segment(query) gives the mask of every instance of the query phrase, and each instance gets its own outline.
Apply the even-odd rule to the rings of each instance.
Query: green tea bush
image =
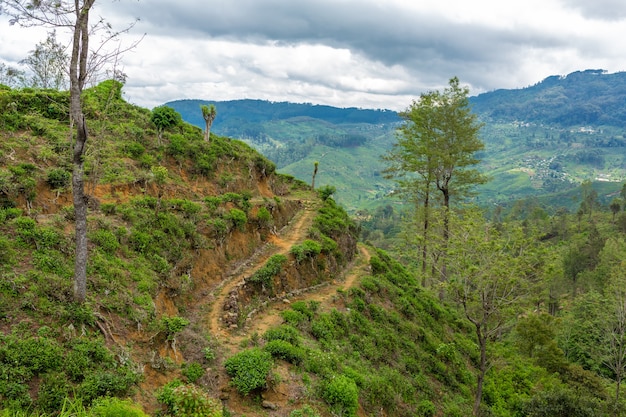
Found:
[[[48,413],[52,413],[62,408],[64,402],[69,395],[71,389],[64,374],[56,373],[48,373],[42,377],[39,387],[37,397],[37,408]]]
[[[233,226],[237,228],[241,231],[245,231],[245,226],[247,222],[247,216],[244,211],[240,210],[241,209],[231,208],[225,216],[226,219],[232,222]]]
[[[265,265],[256,271],[252,276],[248,278],[247,282],[258,283],[264,285],[271,285],[271,281],[273,277],[279,274],[282,268],[283,264],[287,262],[287,257],[281,254],[276,254],[269,258]]]
[[[435,406],[430,400],[424,399],[419,402],[417,406],[417,415],[421,417],[434,417],[436,413],[436,409]]]
[[[339,375],[331,378],[323,383],[322,388],[322,397],[331,407],[336,414],[347,416],[355,416],[358,408],[358,389],[355,382],[351,379],[343,375]]]
[[[281,316],[285,321],[287,323],[293,326],[297,326],[308,321],[306,316],[300,312],[294,310],[288,309],[290,310],[285,310],[281,312]]]
[[[273,367],[273,363],[271,354],[258,348],[251,348],[238,353],[226,360],[225,367],[228,374],[232,379],[231,384],[243,395],[247,395],[254,390],[266,387],[266,380],[270,371]]]
[[[204,201],[210,213],[214,213],[220,205],[222,201],[220,197],[216,196],[208,196],[204,198]]]
[[[138,159],[140,157],[144,154],[146,149],[145,148],[141,143],[133,141],[129,142],[124,143],[124,152],[129,156],[134,159]]]
[[[305,352],[303,348],[299,347],[293,345],[287,341],[283,340],[272,340],[265,345],[263,349],[271,354],[275,358],[282,359],[293,364],[298,365],[303,361],[305,356]]]
[[[300,346],[300,335],[297,329],[290,325],[281,325],[281,326],[267,330],[262,338],[268,342],[275,340],[282,340],[288,342],[294,346]]]
[[[308,258],[312,258],[320,254],[321,250],[321,243],[308,239],[301,244],[292,246],[290,251],[294,256],[298,263],[303,261]]]
[[[297,301],[291,304],[291,309],[298,312],[302,313],[308,320],[312,320],[314,313],[317,308],[316,304],[311,302],[307,303],[303,301]]]
[[[15,255],[16,253],[10,240],[4,236],[0,236],[0,266],[5,265],[12,265],[16,263]]]
[[[157,400],[166,405],[166,416],[179,417],[222,417],[222,405],[220,401],[212,398],[198,387],[190,384],[186,385],[176,380],[163,387],[157,394]]]
[[[204,375],[205,371],[203,367],[198,363],[195,362],[183,365],[181,372],[187,379],[190,383],[194,383]]]
[[[71,176],[70,172],[66,171],[65,169],[59,168],[55,168],[48,171],[46,181],[49,186],[53,189],[59,189],[64,188],[69,185]]]
[[[257,221],[261,227],[267,227],[271,225],[273,219],[271,214],[269,210],[265,207],[260,207],[257,212],[256,217]]]
[[[126,394],[133,385],[139,381],[139,375],[127,369],[104,370],[100,369],[88,374],[78,388],[77,394],[85,403],[89,404],[97,398],[105,396],[118,396]]]
[[[319,340],[332,341],[337,331],[332,319],[330,315],[326,313],[319,315],[316,319],[312,321],[311,326],[311,333]]]
[[[177,333],[181,332],[184,328],[190,324],[189,320],[178,316],[173,316],[171,317],[165,316],[161,318],[161,324],[167,336],[168,340],[173,339]]]
[[[99,247],[105,252],[109,254],[113,254],[120,248],[120,244],[115,234],[109,230],[99,229],[89,234],[89,240],[94,243]]]

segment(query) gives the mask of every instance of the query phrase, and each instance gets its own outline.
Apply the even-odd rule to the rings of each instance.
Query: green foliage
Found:
[[[161,324],[167,336],[168,340],[171,340],[186,327],[190,324],[189,320],[182,317],[176,316],[163,316],[161,319]]]
[[[320,417],[320,415],[315,409],[308,405],[306,405],[300,409],[293,410],[289,415],[289,417]]]
[[[260,207],[257,212],[256,217],[258,222],[261,227],[268,227],[271,223],[273,219],[271,214],[269,210],[265,207]]]
[[[324,200],[324,205],[320,208],[317,215],[314,220],[314,226],[323,234],[332,237],[349,230],[354,230],[355,227],[345,210],[338,205],[331,199]]]
[[[417,415],[423,417],[434,417],[436,412],[436,408],[434,404],[429,400],[422,400],[418,403],[417,408]]]
[[[92,417],[148,417],[139,406],[128,400],[124,400],[117,398],[104,397],[95,401],[91,409]]]
[[[154,108],[151,114],[150,121],[156,126],[159,131],[178,126],[182,123],[182,119],[181,115],[172,108],[167,106],[160,106]]]
[[[108,230],[102,229],[98,229],[88,235],[89,240],[94,243],[99,247],[105,252],[109,254],[113,254],[120,248],[120,244],[116,235],[112,232]]]
[[[317,190],[318,194],[322,200],[323,201],[325,201],[329,199],[332,195],[336,193],[336,187],[328,185],[324,185],[326,186],[319,187]]]
[[[66,171],[65,169],[59,168],[55,168],[48,171],[46,181],[52,189],[59,189],[67,187],[69,185],[71,176],[70,172]]]
[[[269,342],[276,340],[280,340],[285,341],[289,343],[294,346],[300,346],[300,337],[299,333],[297,329],[290,325],[282,325],[276,328],[268,329],[263,336],[263,339]]]
[[[281,312],[281,316],[285,321],[287,323],[293,326],[298,326],[302,323],[306,322],[307,321],[307,317],[303,314],[297,311],[291,310],[285,310]]]
[[[231,222],[232,222],[233,226],[237,228],[241,231],[245,231],[245,226],[247,222],[247,217],[244,211],[234,208],[229,210],[229,211],[225,218]]]
[[[315,241],[308,239],[304,241],[303,240],[302,244],[292,246],[290,250],[291,254],[295,257],[296,261],[299,263],[303,261],[308,258],[313,258],[321,253],[322,248],[321,244]]]
[[[351,416],[355,416],[358,408],[358,388],[353,380],[343,375],[338,375],[324,382],[322,389],[322,398],[330,405],[334,412],[340,415]]]
[[[212,398],[198,387],[191,384],[186,385],[176,379],[161,388],[157,393],[157,400],[165,405],[166,409],[166,415],[174,417],[194,417],[198,416],[215,417],[222,417],[222,406],[220,402]]]
[[[97,339],[77,338],[69,341],[63,345],[49,335],[50,329],[41,328],[38,336],[14,335],[0,335],[0,401],[13,404],[19,408],[30,405],[32,401],[29,395],[29,385],[37,394],[36,409],[46,412],[53,412],[61,409],[68,397],[75,393],[87,404],[98,397],[108,395],[122,395],[128,392],[131,386],[138,382],[139,375],[131,370],[132,362],[121,366],[104,345],[103,341]]]
[[[271,282],[273,277],[279,274],[281,270],[283,265],[287,262],[287,257],[281,254],[277,254],[270,257],[264,266],[259,269],[251,276],[246,280],[249,282],[261,284],[267,286],[271,286]]]
[[[194,383],[200,378],[204,375],[205,371],[201,364],[195,362],[183,365],[181,373],[185,376],[190,383]]]
[[[232,378],[231,383],[243,395],[247,395],[253,390],[265,388],[268,375],[273,366],[272,355],[268,352],[264,351],[259,348],[251,348],[238,353],[226,360],[225,367],[228,374]]]
[[[296,346],[285,340],[276,339],[268,342],[266,344],[263,348],[266,352],[268,352],[275,358],[282,359],[293,364],[298,365],[304,360],[305,355],[305,351],[303,348]]]

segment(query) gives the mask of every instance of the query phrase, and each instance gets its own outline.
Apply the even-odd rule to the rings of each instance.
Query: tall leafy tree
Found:
[[[460,86],[459,79],[455,77],[450,80],[449,85],[443,92],[435,91],[422,94],[408,109],[400,114],[404,122],[398,133],[398,139],[392,148],[382,159],[388,163],[387,176],[395,180],[400,194],[422,209],[422,265],[424,272],[428,253],[428,246],[431,217],[431,209],[435,199],[435,193],[439,194],[438,204],[443,210],[442,238],[445,246],[450,234],[449,213],[453,198],[459,200],[471,193],[472,186],[486,182],[486,178],[474,167],[479,161],[475,154],[485,147],[479,136],[481,125],[469,107],[468,88]],[[441,275],[446,276],[444,263]]]
[[[37,44],[34,50],[30,51],[29,56],[20,62],[28,67],[32,75],[30,83],[33,87],[47,89],[49,88],[58,90],[67,88],[68,68],[68,57],[64,46],[57,42],[56,35],[56,31],[49,32],[46,40]]]
[[[5,85],[12,88],[21,87],[26,85],[26,75],[24,71],[18,68],[10,66],[0,62],[0,84]]]
[[[72,160],[73,165],[72,178],[72,188],[75,217],[75,240],[74,297],[76,301],[82,303],[86,297],[88,251],[87,230],[87,197],[84,184],[84,157],[89,136],[81,99],[83,89],[88,79],[107,62],[116,60],[122,52],[119,48],[111,53],[101,53],[90,52],[90,36],[102,29],[106,34],[97,50],[102,52],[102,46],[107,42],[117,37],[121,32],[112,32],[110,27],[100,19],[94,24],[90,24],[90,14],[96,0],[0,0],[0,13],[10,16],[10,24],[24,27],[41,26],[69,31],[72,39],[69,60],[70,116],[71,129],[76,131]]]
[[[522,230],[513,228],[506,232],[500,232],[482,219],[480,212],[464,212],[463,218],[454,217],[455,226],[449,241],[449,287],[450,293],[460,305],[466,317],[474,327],[480,354],[473,412],[474,417],[479,414],[485,377],[488,367],[488,344],[497,338],[507,324],[515,317],[521,306],[521,299],[526,293],[528,285],[538,273],[537,269],[539,264],[535,258],[532,242],[525,237]]]

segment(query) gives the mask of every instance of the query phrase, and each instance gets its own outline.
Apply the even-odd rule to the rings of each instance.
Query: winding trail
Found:
[[[228,274],[228,278],[215,291],[214,300],[206,317],[205,321],[208,325],[209,332],[215,337],[230,337],[228,330],[223,327],[220,319],[224,313],[223,306],[231,290],[242,283],[245,278],[251,275],[257,270],[264,265],[267,260],[273,255],[278,254],[287,254],[292,246],[301,240],[305,238],[316,214],[316,208],[307,205],[304,209],[299,212],[290,223],[281,230],[278,235],[272,235],[263,249],[241,264]]]
[[[369,272],[369,262],[371,255],[368,248],[359,244],[359,254],[352,263],[346,270],[345,279],[341,280],[336,279],[324,286],[311,289],[303,292],[296,296],[289,297],[287,302],[277,301],[271,304],[264,310],[255,315],[246,325],[245,331],[230,335],[229,344],[233,346],[238,346],[242,340],[248,337],[246,329],[252,331],[261,335],[271,328],[280,325],[283,321],[281,312],[289,308],[291,303],[297,301],[316,301],[320,303],[320,309],[324,310],[332,305],[338,290],[348,290],[357,284],[358,278]]]

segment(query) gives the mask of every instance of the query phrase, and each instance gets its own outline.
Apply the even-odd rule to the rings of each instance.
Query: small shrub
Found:
[[[243,395],[247,395],[253,390],[266,387],[266,380],[269,373],[273,366],[272,355],[258,348],[252,348],[243,351],[231,357],[225,363],[225,367],[228,374],[232,379],[231,384]]]
[[[332,378],[324,383],[322,390],[322,397],[338,415],[355,416],[358,406],[358,389],[355,382],[351,379],[343,375],[332,377]]]
[[[256,217],[258,222],[261,227],[266,227],[270,225],[271,225],[273,219],[271,214],[269,210],[265,207],[260,207],[257,212],[257,213]]]
[[[177,333],[181,332],[184,328],[190,324],[189,320],[178,316],[173,316],[171,317],[165,316],[161,318],[161,323],[165,332],[167,336],[168,340],[172,340]]]
[[[193,363],[187,364],[183,366],[182,373],[187,379],[190,383],[194,383],[204,375],[205,371],[203,367],[198,363]]]
[[[305,356],[305,352],[302,348],[295,346],[288,342],[283,340],[273,340],[264,345],[264,350],[270,353],[273,357],[284,360],[293,364],[298,365],[303,361]]]
[[[245,226],[247,222],[247,216],[243,210],[232,208],[225,217],[232,222],[233,226],[237,228],[241,231],[245,231]]]
[[[275,340],[282,340],[288,342],[294,346],[299,346],[300,342],[300,337],[299,333],[297,329],[290,325],[282,325],[278,327],[270,329],[263,334],[263,338],[268,342]]]
[[[133,141],[125,144],[124,148],[124,152],[131,157],[131,158],[136,159],[143,155],[145,151],[145,148],[141,143]]]
[[[320,243],[309,239],[307,239],[301,244],[292,246],[290,251],[294,256],[297,262],[301,262],[308,258],[312,258],[319,254],[320,254],[322,248]]]
[[[113,254],[119,249],[120,245],[117,238],[115,234],[108,230],[100,229],[93,232],[89,234],[89,239],[98,246],[105,252],[109,254]]]
[[[323,201],[327,201],[336,191],[336,187],[328,185],[320,187],[319,187],[317,191],[319,196]]]
[[[115,214],[116,210],[116,204],[112,203],[103,203],[100,205],[100,209],[104,214],[108,215],[112,215]]]
[[[417,406],[417,412],[420,417],[431,417],[435,416],[436,410],[435,405],[429,400],[424,399],[420,401]]]
[[[70,180],[71,176],[70,172],[67,171],[61,168],[55,168],[48,171],[46,181],[49,186],[53,189],[59,189],[64,188],[69,185]]]
[[[56,373],[45,374],[43,377],[39,387],[37,399],[38,408],[43,411],[48,413],[52,413],[62,408],[63,403],[70,393],[70,387],[66,380],[65,375]]]
[[[293,303],[292,302],[291,309],[293,310],[302,313],[308,320],[312,319],[314,315],[314,311],[313,308],[317,308],[317,306],[313,304],[310,303],[308,304],[303,301],[297,301]]]
[[[209,363],[214,361],[216,357],[215,352],[215,350],[210,346],[208,346],[201,350],[204,355],[204,359]]]
[[[265,265],[255,272],[252,276],[248,278],[248,282],[257,283],[264,285],[271,285],[271,281],[274,276],[278,275],[283,265],[287,260],[285,256],[281,254],[276,254],[269,258]]]
[[[222,404],[218,401],[212,398],[198,387],[190,384],[186,385],[178,380],[174,380],[161,388],[157,393],[157,400],[165,405],[167,409],[167,415],[177,417],[194,417],[198,416],[209,417],[222,417]]]
[[[298,325],[307,321],[307,317],[299,311],[291,310],[285,310],[281,312],[281,316],[285,321],[287,323],[293,326],[298,326]]]

